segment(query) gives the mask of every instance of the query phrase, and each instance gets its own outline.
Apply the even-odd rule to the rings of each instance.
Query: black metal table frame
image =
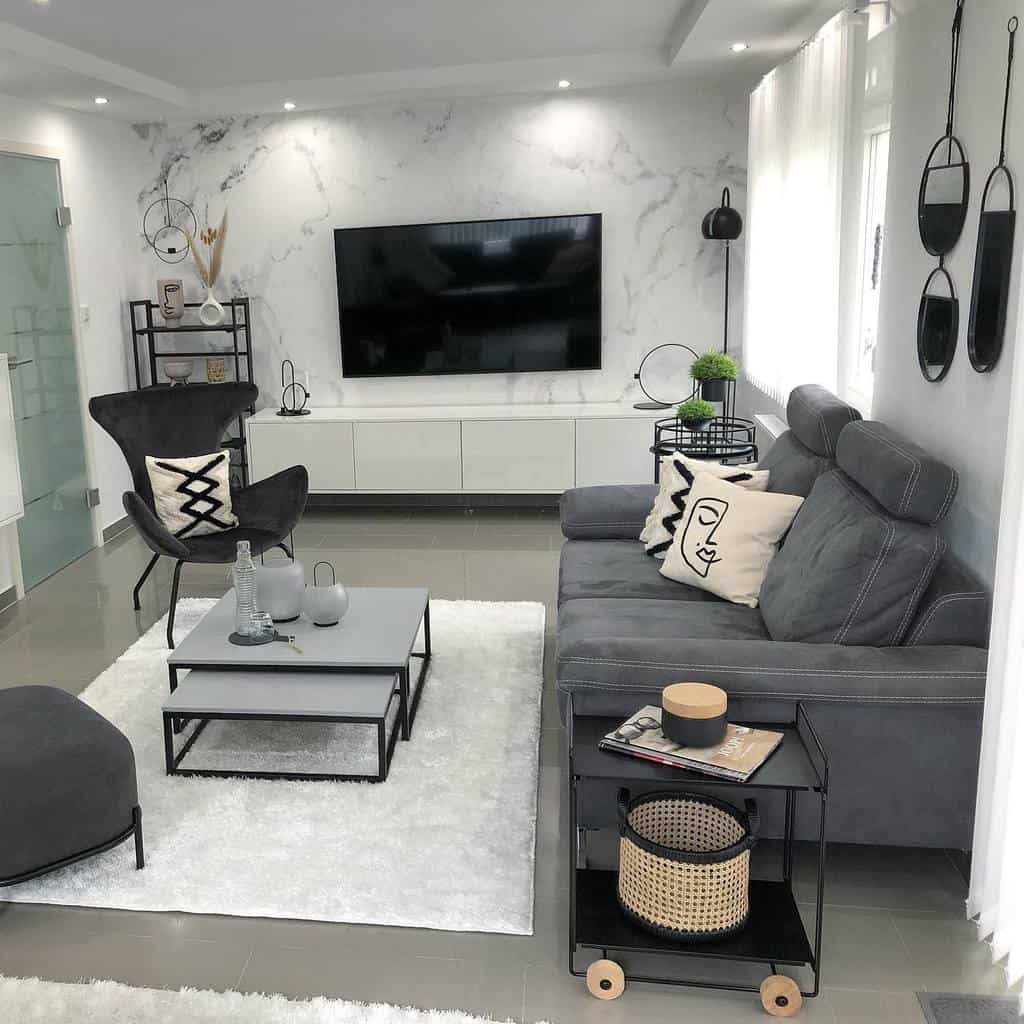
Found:
[[[301,781],[347,781],[386,782],[400,728],[397,720],[391,731],[391,736],[387,736],[387,716],[393,703],[394,696],[401,692],[396,688],[382,717],[247,713],[241,712],[205,713],[176,755],[174,751],[175,716],[174,712],[163,711],[163,729],[166,771],[167,775],[195,777],[282,779]],[[181,769],[180,765],[208,724],[214,720],[237,721],[277,721],[377,725],[378,771],[376,775],[279,771],[258,771],[219,769]]]
[[[818,794],[820,798],[820,814],[814,944],[811,961],[796,963],[765,958],[728,955],[724,958],[742,962],[767,964],[772,974],[778,974],[776,963],[811,968],[815,984],[809,989],[801,988],[801,996],[815,998],[821,990],[821,958],[825,872],[827,843],[825,838],[829,767],[828,757],[801,702],[797,702],[794,726],[818,780],[818,785],[811,791],[778,786],[762,787],[775,791],[784,788],[786,795],[782,880],[792,888],[796,806],[796,796],[801,792]],[[567,708],[570,903],[569,910],[569,973],[576,977],[586,977],[586,971],[575,968],[578,948],[598,949],[606,960],[610,950],[628,954],[672,954],[684,957],[707,957],[711,954],[706,946],[691,948],[681,942],[676,949],[612,946],[577,946],[576,871],[581,866],[586,867],[585,844],[580,842],[581,831],[578,825],[577,782],[584,778],[576,774],[574,754],[574,716],[573,695],[569,694]],[[626,980],[677,986],[759,994],[759,986],[691,980],[626,972]],[[749,783],[737,783],[688,773],[677,781],[657,780],[657,786],[685,789],[696,785],[733,788],[747,791],[756,785],[756,772]],[[804,741],[800,726],[805,729],[821,761],[821,772]]]
[[[412,651],[404,663],[392,666],[348,664],[336,667],[262,665],[247,663],[208,663],[204,662],[168,664],[170,692],[174,693],[178,684],[178,674],[180,670],[203,669],[214,671],[282,671],[299,673],[356,674],[375,673],[396,675],[398,679],[399,710],[397,723],[392,731],[384,776],[398,735],[404,740],[410,739],[424,688],[432,655],[429,597],[423,611],[424,651]],[[177,714],[164,712],[165,755],[168,774],[263,778],[320,779],[338,781],[366,780],[374,777],[289,773],[264,773],[182,769],[178,766],[209,721],[214,719],[241,720],[248,718],[259,720],[321,721],[354,724],[373,724],[383,720],[375,718],[308,716],[278,716],[234,714],[205,715],[175,758],[173,754],[173,734],[180,733],[190,718]],[[420,662],[415,687],[411,687],[411,666],[414,659]],[[168,748],[168,729],[172,735]]]

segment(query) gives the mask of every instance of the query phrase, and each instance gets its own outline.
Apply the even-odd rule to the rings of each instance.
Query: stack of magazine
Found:
[[[717,746],[705,748],[684,748],[665,737],[661,729],[661,707],[648,705],[634,714],[615,731],[606,735],[599,743],[600,749],[616,752],[737,782],[746,782],[775,750],[783,739],[783,733],[728,724],[725,739]]]

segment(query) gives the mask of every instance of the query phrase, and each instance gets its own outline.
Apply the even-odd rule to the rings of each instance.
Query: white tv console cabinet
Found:
[[[404,494],[554,494],[575,486],[621,483],[650,483],[653,479],[653,422],[665,412],[637,411],[628,404],[585,404],[314,408],[307,417],[281,417],[268,408],[246,420],[251,478],[257,481],[298,462],[308,467],[312,495]]]

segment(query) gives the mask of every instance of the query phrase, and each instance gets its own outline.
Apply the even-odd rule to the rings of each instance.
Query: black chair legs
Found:
[[[174,649],[173,632],[178,595],[181,571],[184,563],[180,560],[176,562],[173,577],[167,624],[167,641],[169,649]]]
[[[133,607],[137,612],[141,608],[139,595],[142,587],[148,578],[159,559],[160,555],[154,554],[138,580],[133,590]]]
[[[142,825],[142,816],[141,807],[136,806],[133,810],[134,839],[137,870],[142,870],[145,865]]]

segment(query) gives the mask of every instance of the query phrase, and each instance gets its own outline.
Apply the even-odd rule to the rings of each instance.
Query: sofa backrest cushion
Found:
[[[834,460],[840,433],[848,424],[862,419],[860,412],[824,388],[817,385],[802,385],[791,391],[787,404],[787,417],[789,428],[803,446],[818,455]]]
[[[768,452],[758,463],[758,469],[769,469],[768,492],[790,494],[805,497],[809,494],[818,477],[834,468],[834,462],[827,458],[817,455],[801,444],[792,431],[787,431],[778,437]]]
[[[933,526],[947,515],[957,491],[958,479],[956,471],[909,441],[905,440],[881,422],[853,422],[842,430],[837,449],[837,463],[844,472],[866,490],[893,516]]]
[[[983,585],[956,559],[947,554],[942,560],[923,596],[904,642],[906,646],[957,645],[984,648],[988,646],[990,618],[989,594]]]
[[[901,644],[946,546],[935,528],[894,518],[869,495],[838,469],[819,477],[793,523],[785,543],[769,565],[760,594],[760,607],[767,629],[774,640],[851,645],[892,646]]]

